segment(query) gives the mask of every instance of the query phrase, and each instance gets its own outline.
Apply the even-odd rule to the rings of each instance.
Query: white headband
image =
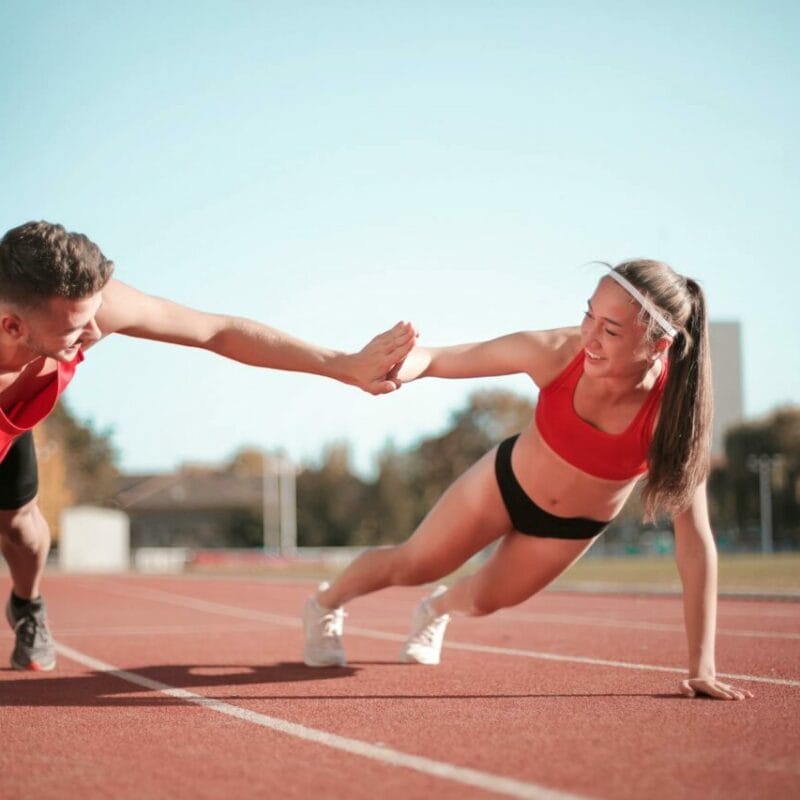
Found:
[[[673,338],[677,335],[677,330],[671,325],[663,314],[655,305],[621,274],[617,271],[611,270],[607,274],[628,292],[631,296],[635,298],[647,312],[659,325],[667,335]]]

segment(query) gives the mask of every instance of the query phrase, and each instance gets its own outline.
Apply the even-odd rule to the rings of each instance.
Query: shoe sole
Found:
[[[440,659],[430,660],[421,659],[405,652],[401,652],[399,659],[400,663],[409,664],[417,664],[427,666],[436,666],[440,664]]]
[[[325,662],[312,660],[304,658],[304,664],[309,667],[315,668],[336,667],[345,667],[348,663],[345,661]]]
[[[49,664],[44,664],[34,661],[30,662],[26,665],[19,664],[12,659],[10,662],[12,669],[19,671],[48,672],[54,670],[56,665],[55,661]]]
[[[346,658],[331,660],[327,660],[315,658],[308,656],[304,650],[303,657],[303,662],[306,666],[318,668],[331,667],[343,667],[347,665]]]

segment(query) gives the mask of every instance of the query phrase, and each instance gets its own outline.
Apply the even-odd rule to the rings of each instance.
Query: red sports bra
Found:
[[[575,388],[583,370],[585,354],[582,348],[564,370],[551,382],[540,391],[535,413],[536,424],[542,438],[554,452],[578,469],[599,478],[611,480],[626,480],[645,473],[648,468],[647,456],[653,433],[653,426],[665,385],[668,369],[663,369],[646,400],[626,430],[619,434],[611,434],[598,429],[578,416],[573,403]]]
[[[82,349],[71,362],[57,362],[57,368],[46,385],[37,393],[31,397],[21,400],[6,414],[0,408],[0,462],[4,459],[14,440],[32,428],[51,413],[59,397],[72,379],[78,364],[84,360]]]

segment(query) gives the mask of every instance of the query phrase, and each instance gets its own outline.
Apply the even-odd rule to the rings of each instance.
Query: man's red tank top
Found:
[[[669,370],[665,366],[641,408],[625,431],[619,434],[606,433],[580,418],[575,411],[573,400],[576,385],[582,373],[585,355],[582,348],[560,375],[540,391],[535,413],[536,424],[542,438],[554,452],[578,469],[599,478],[611,480],[628,480],[644,473],[648,470],[647,456],[652,438],[655,421]]]
[[[0,409],[0,461],[2,461],[16,438],[30,430],[38,423],[48,416],[54,408],[58,399],[72,379],[78,364],[84,360],[83,352],[79,351],[77,356],[70,362],[57,362],[57,369],[41,390],[31,397],[21,400],[7,413]]]

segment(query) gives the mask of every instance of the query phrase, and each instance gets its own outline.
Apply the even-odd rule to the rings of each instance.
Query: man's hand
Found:
[[[411,323],[401,321],[390,329],[376,336],[358,353],[348,356],[348,370],[354,384],[373,395],[386,394],[399,389],[402,383],[397,377],[397,371],[405,358],[413,347],[417,337],[417,332]]]

